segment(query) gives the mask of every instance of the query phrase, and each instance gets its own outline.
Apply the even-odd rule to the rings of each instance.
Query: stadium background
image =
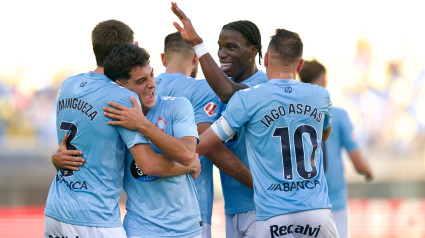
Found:
[[[221,26],[231,21],[248,19],[257,24],[262,34],[264,52],[275,28],[285,28],[299,33],[304,43],[304,59],[316,58],[328,68],[328,86],[334,105],[346,107],[355,125],[357,136],[375,173],[375,180],[371,183],[366,183],[363,178],[355,173],[351,164],[346,162],[346,177],[349,183],[350,209],[350,227],[352,237],[425,237],[425,33],[423,29],[423,4],[419,1],[243,1],[196,1],[182,0],[177,3],[189,16],[215,59],[217,50],[217,41]],[[177,20],[170,10],[170,1],[64,1],[42,0],[38,1],[9,1],[1,3],[0,25],[2,30],[0,49],[0,237],[40,237],[43,229],[43,209],[48,190],[55,173],[49,157],[57,145],[55,122],[55,102],[61,82],[68,76],[95,69],[95,61],[91,48],[90,35],[92,28],[100,21],[113,18],[129,24],[135,32],[135,37],[139,44],[150,52],[152,65],[157,75],[165,70],[159,61],[165,35],[175,31],[172,22]],[[213,237],[224,237],[223,205],[217,176],[216,180],[216,200],[213,221]],[[197,78],[204,77],[201,71]]]

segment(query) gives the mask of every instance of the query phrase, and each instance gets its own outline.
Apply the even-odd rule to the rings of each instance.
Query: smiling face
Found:
[[[248,78],[252,75],[251,69],[255,68],[255,61],[256,49],[253,51],[254,46],[249,46],[246,39],[240,32],[232,30],[224,29],[220,32],[218,43],[219,47],[218,54],[219,60],[221,64],[221,68],[227,76],[232,77],[233,81],[237,82],[241,82]]]
[[[118,84],[134,92],[138,95],[141,102],[144,114],[146,115],[149,110],[154,107],[156,103],[155,96],[155,89],[156,85],[154,76],[153,69],[150,64],[142,67],[138,66],[134,68],[130,71],[130,78],[124,83],[120,81],[117,81]]]

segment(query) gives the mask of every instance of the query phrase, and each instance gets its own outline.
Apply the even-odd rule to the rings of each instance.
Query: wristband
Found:
[[[198,59],[207,53],[208,53],[208,51],[203,43],[201,43],[193,47],[194,50],[196,55],[197,55]]]

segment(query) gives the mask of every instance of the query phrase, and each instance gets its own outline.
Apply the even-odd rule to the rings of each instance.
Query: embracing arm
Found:
[[[199,58],[199,62],[201,66],[204,75],[209,84],[214,91],[218,96],[222,102],[227,103],[235,92],[241,89],[247,88],[248,86],[242,83],[235,83],[222,71],[209,53],[206,53]],[[171,8],[173,12],[181,21],[183,25],[183,29],[177,22],[172,22],[176,28],[180,33],[183,39],[192,42],[192,45],[195,46],[204,43],[202,39],[196,32],[192,24],[190,19],[178,8],[177,4],[172,2],[172,7]]]
[[[190,173],[192,174],[199,170],[200,173],[200,163],[197,154],[195,154],[195,158],[192,158],[192,162],[189,166],[185,166],[179,163],[169,159],[160,154],[156,153],[152,148],[150,144],[137,144],[129,149],[132,155],[139,168],[145,173],[151,175],[164,177],[167,176],[172,176]]]
[[[116,121],[109,121],[109,125],[122,126],[131,130],[137,130],[153,143],[163,153],[168,157],[184,165],[190,165],[195,155],[197,139],[189,136],[187,137],[177,138],[169,135],[162,131],[154,125],[144,116],[140,106],[132,96],[131,100],[134,106],[132,109],[113,102],[108,102],[108,105],[115,108],[104,107],[104,115],[111,118],[116,119]]]
[[[67,150],[66,143],[68,136],[66,133],[57,151],[51,156],[52,163],[55,167],[57,171],[60,169],[69,169],[74,171],[78,171],[80,169],[76,166],[82,166],[85,161],[84,158],[78,157],[76,156],[82,155],[82,151],[76,150]]]
[[[219,169],[223,172],[230,176],[249,188],[253,188],[253,183],[251,174],[249,168],[245,166],[242,162],[237,156],[233,154],[233,152],[222,143],[219,143],[211,150],[205,154],[210,161]],[[205,131],[210,127],[211,123],[202,123],[198,124],[198,133],[201,134]]]

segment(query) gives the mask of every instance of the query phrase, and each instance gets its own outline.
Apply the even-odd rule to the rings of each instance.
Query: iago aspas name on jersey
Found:
[[[323,116],[322,113],[319,112],[317,108],[313,108],[309,105],[297,104],[289,104],[289,105],[286,109],[283,105],[276,107],[278,108],[271,109],[269,113],[263,116],[263,120],[260,121],[267,127],[269,127],[273,122],[277,120],[281,117],[283,117],[287,115],[307,115],[313,118],[318,122],[320,122]]]
[[[64,109],[72,109],[80,111],[84,114],[89,118],[92,122],[98,113],[96,110],[92,111],[93,107],[92,105],[91,105],[87,102],[78,98],[67,98],[58,101],[58,108],[57,113]]]

